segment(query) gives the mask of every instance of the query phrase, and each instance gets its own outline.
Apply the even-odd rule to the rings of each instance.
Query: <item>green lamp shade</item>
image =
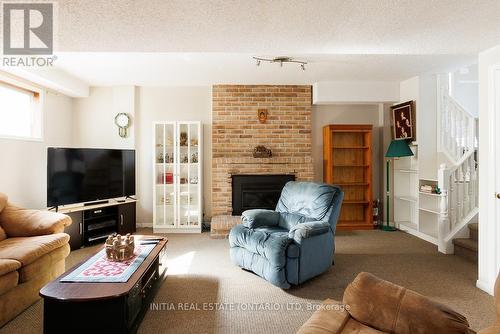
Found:
[[[392,140],[387,151],[385,155],[385,157],[389,158],[398,157],[403,157],[412,156],[414,155],[412,151],[409,146],[408,142],[405,140]]]

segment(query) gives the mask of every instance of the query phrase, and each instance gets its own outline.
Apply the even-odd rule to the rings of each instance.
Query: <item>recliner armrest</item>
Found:
[[[301,243],[302,240],[331,231],[331,227],[328,222],[316,221],[300,223],[291,228],[289,232],[289,238],[294,239],[297,243]]]
[[[258,209],[253,209],[251,210],[247,210],[243,212],[241,217],[242,223],[245,227],[253,229],[262,226],[278,226],[280,216],[279,213],[272,210]]]

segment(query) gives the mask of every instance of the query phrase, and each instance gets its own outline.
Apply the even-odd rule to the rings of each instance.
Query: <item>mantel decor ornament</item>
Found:
[[[271,149],[266,148],[265,146],[259,145],[254,148],[253,157],[256,158],[268,158],[272,157],[272,153]]]
[[[119,234],[114,233],[108,237],[105,243],[106,255],[108,260],[114,262],[119,262],[127,260],[134,256],[134,247],[135,249],[134,241],[134,237],[129,234],[123,237]]]

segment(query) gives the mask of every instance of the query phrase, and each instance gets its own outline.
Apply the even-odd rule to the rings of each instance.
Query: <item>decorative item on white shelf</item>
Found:
[[[186,132],[181,132],[180,134],[180,138],[179,142],[180,146],[187,146],[188,136]]]

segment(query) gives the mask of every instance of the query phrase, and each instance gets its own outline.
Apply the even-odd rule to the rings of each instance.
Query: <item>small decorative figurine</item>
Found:
[[[134,250],[135,246],[134,241],[134,237],[128,233],[124,238],[119,234],[114,233],[108,237],[105,243],[106,254],[108,261],[119,262],[124,261],[133,257],[134,255]]]
[[[197,163],[198,161],[198,152],[197,154],[196,152],[192,154],[191,161],[193,163]]]
[[[186,132],[181,132],[180,135],[180,146],[187,146],[187,143],[188,137]]]
[[[198,177],[196,176],[192,177],[191,176],[190,183],[193,184],[198,184]]]
[[[191,146],[197,146],[198,144],[198,140],[194,138],[192,139],[191,140]]]
[[[185,155],[182,160],[181,162],[184,163],[188,163],[188,157],[189,156]]]
[[[159,153],[158,160],[157,158],[158,163],[163,163],[164,161],[163,153]]]

